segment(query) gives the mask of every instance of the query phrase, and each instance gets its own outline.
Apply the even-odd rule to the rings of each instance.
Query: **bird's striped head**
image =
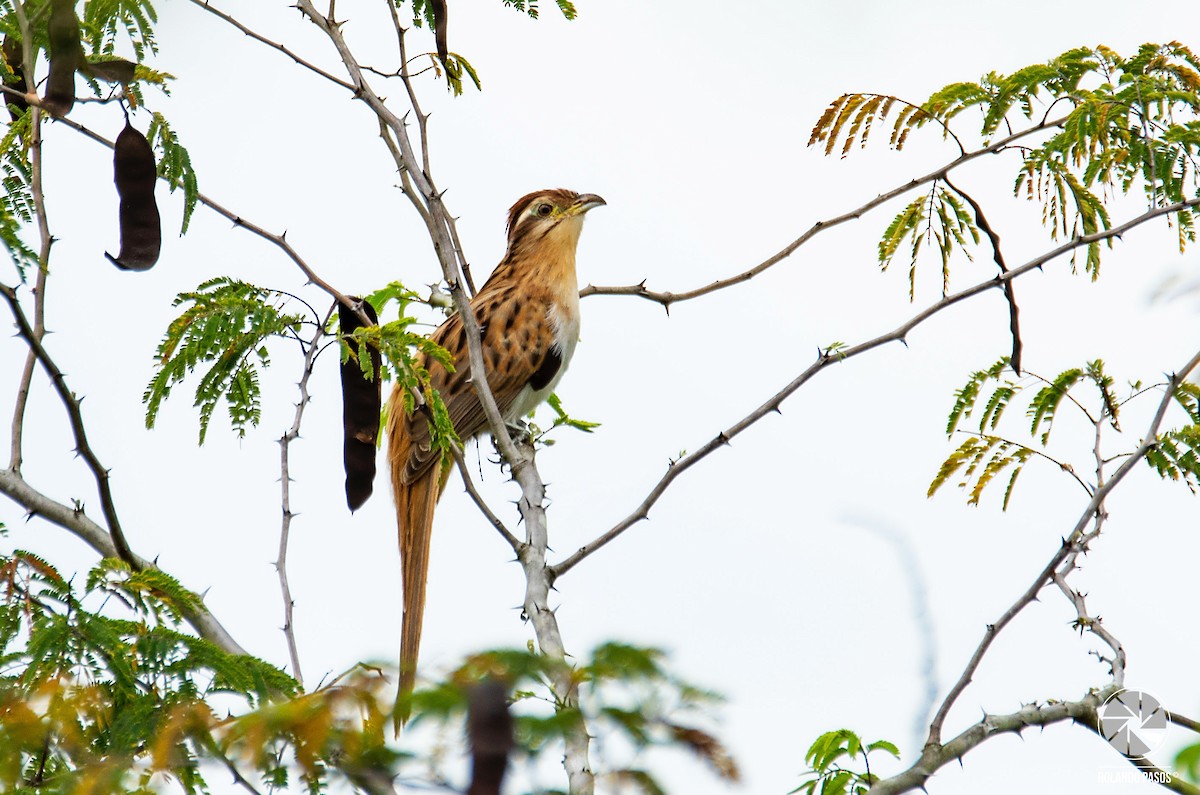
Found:
[[[532,248],[543,241],[560,245],[577,243],[584,216],[589,210],[606,204],[604,199],[594,194],[582,194],[564,189],[548,189],[530,193],[519,199],[509,211],[507,229],[509,255]]]

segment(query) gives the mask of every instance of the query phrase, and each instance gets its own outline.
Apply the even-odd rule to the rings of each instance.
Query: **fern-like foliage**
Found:
[[[959,197],[939,181],[935,181],[928,193],[915,199],[898,214],[886,230],[878,245],[878,260],[885,271],[906,239],[910,241],[909,286],[910,302],[915,296],[916,269],[922,244],[933,241],[941,258],[942,294],[948,293],[950,275],[949,266],[951,255],[956,250],[962,251],[969,259],[973,259],[969,245],[978,244],[980,237],[976,223]]]
[[[155,112],[146,136],[159,154],[157,171],[160,177],[166,179],[172,193],[178,188],[183,188],[184,208],[180,234],[186,234],[190,220],[199,198],[198,181],[187,150],[180,142],[164,117]]]
[[[1200,484],[1200,423],[1193,423],[1179,429],[1165,432],[1159,435],[1158,443],[1147,452],[1147,462],[1161,477],[1183,482],[1194,494]]]
[[[221,720],[204,701],[220,693],[254,709],[272,697],[296,695],[297,683],[278,669],[256,658],[228,654],[207,641],[179,630],[181,612],[199,604],[199,599],[162,571],[130,572],[123,562],[106,559],[90,572],[81,592],[47,561],[30,552],[19,550],[0,558],[0,744],[0,791],[129,791],[147,786],[154,771],[171,773],[187,793],[207,791],[197,760],[213,750],[212,730]],[[191,715],[186,734],[171,732],[181,714]],[[85,606],[99,601],[104,612]]]
[[[138,61],[142,61],[147,53],[157,53],[157,46],[154,36],[154,26],[157,22],[157,13],[149,0],[88,0],[83,7],[83,15],[80,21],[84,39],[94,55],[110,55],[114,53],[119,34],[123,34],[132,46]]]
[[[537,19],[540,13],[539,4],[538,0],[502,0],[504,5],[525,13],[532,18]],[[555,0],[555,4],[566,19],[571,20],[577,18],[577,11],[574,3],[569,0]]]
[[[1107,198],[1141,189],[1153,207],[1175,204],[1200,195],[1200,61],[1186,46],[1176,43],[1143,45],[1132,57],[1123,57],[1105,47],[1073,49],[1043,64],[1034,64],[1009,74],[989,73],[976,82],[955,82],[935,92],[923,103],[910,103],[891,96],[869,93],[845,94],[831,102],[810,133],[809,144],[843,156],[867,144],[875,127],[890,124],[889,146],[901,151],[913,131],[932,125],[965,152],[963,114],[969,110],[979,111],[977,133],[986,144],[999,135],[1044,123],[1058,110],[1064,111],[1040,145],[1010,150],[1021,153],[1013,191],[1041,204],[1044,222],[1053,238],[1089,235],[1110,228]],[[880,251],[897,246],[896,231],[920,220],[920,199],[902,211],[885,234]],[[1185,208],[1172,214],[1181,248],[1195,239],[1194,212]],[[1085,270],[1094,278],[1098,277],[1102,246],[1094,241],[1086,247]],[[945,238],[949,245],[962,247],[964,240]]]
[[[261,415],[261,393],[257,368],[268,366],[270,361],[265,342],[272,337],[293,336],[303,321],[303,315],[282,312],[285,295],[224,276],[205,281],[195,291],[182,293],[174,301],[175,306],[185,305],[183,313],[171,323],[157,350],[157,372],[146,387],[143,400],[147,407],[146,426],[152,429],[162,404],[174,387],[203,365],[207,368],[196,386],[194,403],[200,410],[199,442],[203,444],[212,415],[218,403],[224,398],[233,428],[243,437],[249,426],[256,425]]]
[[[33,221],[36,211],[31,186],[31,167],[28,157],[31,115],[28,111],[10,123],[0,143],[0,179],[3,183],[4,195],[0,202],[0,242],[4,245],[21,281],[25,282],[27,270],[37,266],[38,256],[21,236],[22,227]]]
[[[1126,402],[1155,391],[1135,382],[1124,397],[1118,395],[1114,381],[1100,360],[1089,362],[1082,367],[1068,369],[1049,379],[1029,373],[1017,381],[1006,357],[986,369],[975,372],[956,393],[946,426],[947,437],[963,432],[968,436],[941,464],[927,491],[930,497],[952,479],[968,494],[968,504],[978,505],[985,490],[1007,472],[1002,507],[1007,510],[1017,478],[1028,461],[1036,456],[1053,463],[1092,493],[1096,484],[1085,482],[1071,463],[1054,458],[1047,452],[1052,429],[1064,406],[1082,415],[1099,433],[1103,424],[1120,433],[1120,415]],[[1160,435],[1159,444],[1148,453],[1148,461],[1162,476],[1184,481],[1191,489],[1197,485],[1196,428],[1200,428],[1200,387],[1187,382],[1176,390],[1175,400],[1187,415],[1191,424]],[[999,434],[998,430],[1006,410],[1021,395],[1027,400],[1026,408],[1028,443]],[[968,419],[977,419],[970,429],[962,429]],[[1089,452],[1095,455],[1094,441],[1089,440]]]
[[[412,0],[413,22],[418,26],[427,26],[430,30],[434,28],[433,12],[431,4],[426,0]],[[540,15],[539,0],[501,0],[504,5],[526,14],[536,20]],[[577,10],[572,0],[555,0],[555,4],[566,19],[573,20],[577,17]],[[403,5],[404,0],[395,0],[397,8]]]

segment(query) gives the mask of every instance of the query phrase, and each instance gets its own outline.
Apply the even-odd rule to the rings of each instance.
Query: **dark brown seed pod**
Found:
[[[120,255],[115,257],[106,252],[106,257],[121,269],[143,271],[149,269],[157,262],[161,247],[161,234],[160,217],[154,193],[157,178],[154,154],[149,141],[128,123],[116,140],[114,151],[114,177],[120,200],[120,223],[121,245]]]
[[[381,356],[378,349],[370,348],[371,365],[376,377],[370,381],[364,376],[360,362],[352,357],[341,364],[341,381],[343,402],[345,487],[348,506],[352,512],[361,507],[373,493],[373,482],[376,472],[376,440],[379,432],[381,405]],[[339,322],[342,335],[346,338],[356,329],[364,326],[357,313],[343,305],[339,305]],[[377,314],[369,303],[361,302],[362,309],[373,325],[378,323]]]
[[[79,22],[75,12],[75,0],[52,0],[48,27],[49,53],[50,62],[43,104],[46,109],[57,115],[66,115],[73,107],[75,100],[75,72],[84,63],[82,47],[80,41],[81,34]]]
[[[508,756],[514,745],[514,721],[508,709],[508,687],[494,679],[486,679],[470,689],[468,696],[468,731],[472,756],[472,779],[466,795],[500,795],[501,787],[508,761]]]
[[[23,49],[21,41],[11,36],[4,36],[2,48],[3,58],[12,76],[7,78],[5,82],[9,87],[23,92],[27,91],[23,68]],[[11,94],[4,93],[4,102],[9,108],[11,118],[15,121],[26,112],[28,105],[24,99]]]
[[[121,59],[113,59],[104,61],[86,62],[81,67],[85,73],[97,79],[112,83],[130,84],[134,80],[137,64]]]
[[[446,0],[429,0],[433,14],[436,46],[438,54],[443,66],[447,65],[448,51],[447,39],[448,17],[448,12]]]

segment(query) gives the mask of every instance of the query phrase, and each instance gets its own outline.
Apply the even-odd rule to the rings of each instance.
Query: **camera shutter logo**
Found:
[[[1123,690],[1109,697],[1098,711],[1098,717],[1100,733],[1118,752],[1131,757],[1144,757],[1162,745],[1167,734],[1168,714],[1157,699],[1145,692],[1134,690]]]

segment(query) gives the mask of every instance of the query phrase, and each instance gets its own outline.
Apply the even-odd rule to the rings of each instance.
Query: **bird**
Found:
[[[469,303],[479,325],[487,382],[506,425],[515,425],[551,395],[570,363],[579,337],[580,312],[575,253],[586,213],[607,203],[598,195],[561,189],[545,189],[518,198],[508,212],[506,254]],[[408,716],[402,704],[413,690],[422,628],[434,509],[449,475],[450,460],[432,446],[427,412],[406,411],[405,390],[398,383],[391,392],[388,411],[388,453],[396,511],[402,571],[403,607],[396,727]],[[467,342],[461,315],[455,313],[435,330],[430,338],[449,353],[455,366],[451,369],[423,355],[416,364],[427,369],[431,386],[440,394],[457,435],[464,442],[488,430],[483,408],[472,387]]]

